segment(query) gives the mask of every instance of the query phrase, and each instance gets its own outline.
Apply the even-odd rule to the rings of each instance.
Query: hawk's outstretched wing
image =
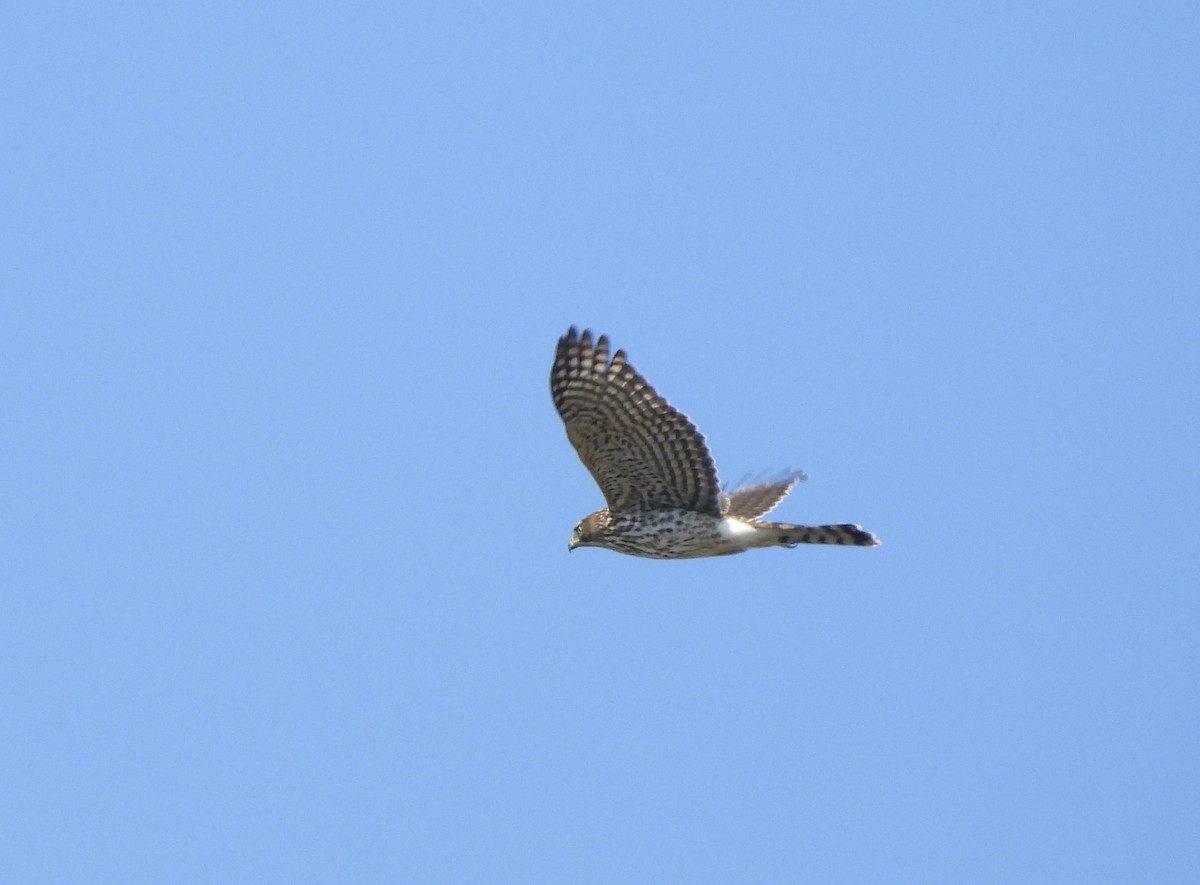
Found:
[[[702,435],[691,421],[662,398],[626,361],[624,351],[618,350],[609,361],[609,340],[602,334],[594,344],[589,330],[579,335],[573,326],[559,341],[551,376],[551,393],[572,444],[600,487],[611,512],[680,509],[720,516],[719,487],[715,465]]]
[[[751,519],[762,517],[776,507],[797,483],[807,478],[803,472],[797,471],[775,481],[743,486],[733,490],[721,498],[721,511],[723,515]]]

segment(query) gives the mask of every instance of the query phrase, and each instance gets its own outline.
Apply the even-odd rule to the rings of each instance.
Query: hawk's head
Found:
[[[609,520],[609,511],[605,509],[591,514],[581,521],[573,530],[568,545],[569,551],[581,546],[605,546],[604,541]]]

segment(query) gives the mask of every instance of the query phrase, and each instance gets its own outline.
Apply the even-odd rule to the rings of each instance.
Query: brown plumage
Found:
[[[803,477],[802,473],[721,493],[716,468],[705,440],[693,423],[664,399],[628,363],[622,349],[610,356],[607,336],[594,340],[587,329],[580,335],[573,326],[559,341],[550,380],[552,396],[573,447],[600,487],[608,506],[587,516],[574,530],[568,547],[597,546],[635,555],[657,558],[687,558],[730,554],[761,546],[792,546],[809,543],[873,546],[879,543],[874,535],[855,525],[802,526],[761,521]]]

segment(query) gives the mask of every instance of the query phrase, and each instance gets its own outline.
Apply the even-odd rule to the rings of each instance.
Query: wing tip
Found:
[[[576,325],[572,324],[564,335],[558,339],[558,348],[560,352],[578,350],[581,357],[591,357],[594,365],[606,371],[610,365],[627,365],[627,356],[623,349],[618,350],[609,358],[610,340],[608,334],[594,334],[590,328],[579,329]]]

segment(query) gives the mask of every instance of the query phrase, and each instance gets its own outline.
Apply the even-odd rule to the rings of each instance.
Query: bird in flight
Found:
[[[588,329],[579,334],[574,326],[559,340],[550,380],[553,400],[571,442],[604,495],[608,506],[587,516],[573,530],[568,547],[593,546],[642,557],[673,559],[725,555],[765,546],[793,547],[801,543],[873,546],[880,544],[875,535],[854,524],[803,526],[762,520],[805,475],[794,472],[779,480],[753,484],[723,494],[706,440],[693,423],[664,399],[630,366],[622,349],[610,356],[607,336],[594,339]]]

